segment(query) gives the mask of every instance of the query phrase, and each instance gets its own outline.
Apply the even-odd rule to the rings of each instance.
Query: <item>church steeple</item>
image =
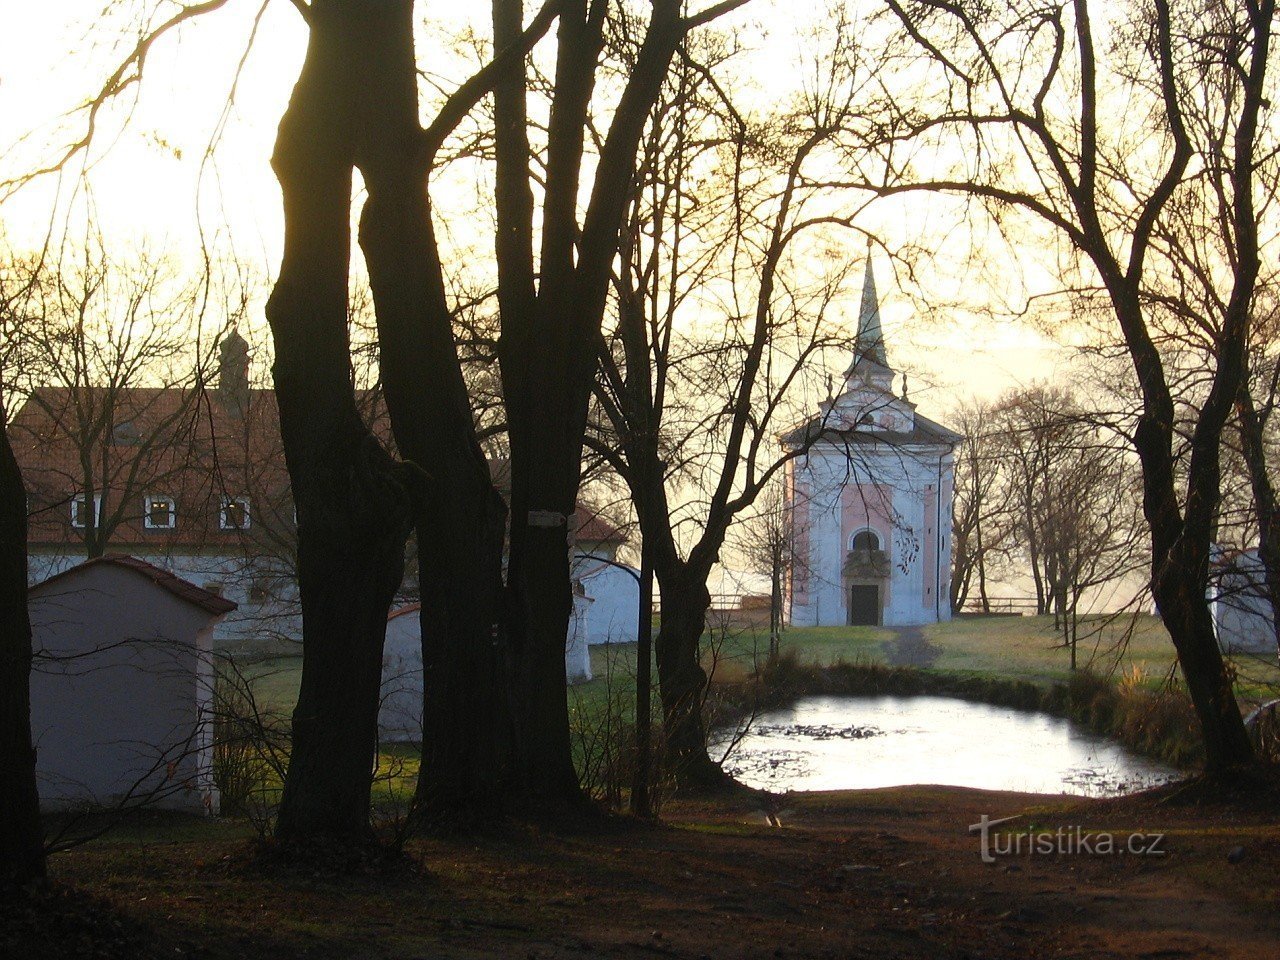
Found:
[[[881,325],[879,303],[870,253],[868,249],[853,358],[845,378],[851,378],[857,374],[874,381],[885,380],[892,381],[893,371],[888,362]]]
[[[865,270],[855,350],[858,356],[870,359],[887,368],[888,364],[881,327],[879,305],[871,258],[868,254]]]

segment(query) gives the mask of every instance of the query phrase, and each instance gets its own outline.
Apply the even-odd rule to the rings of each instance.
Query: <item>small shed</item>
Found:
[[[32,734],[37,750],[37,773],[42,808],[143,805],[216,814],[219,800],[213,780],[213,631],[236,604],[137,558],[109,555],[82,563],[31,588],[29,598],[34,653],[31,687]]]
[[[594,604],[593,599],[587,595],[581,581],[573,581],[573,605],[566,640],[565,661],[567,682],[571,684],[585,682],[592,679],[588,641],[588,630],[589,614]]]
[[[411,603],[390,611],[384,645],[378,730],[380,743],[420,743],[422,739],[423,675],[421,643],[420,603]],[[566,675],[569,683],[583,682],[591,679],[590,660],[586,639],[586,614],[591,602],[575,587],[574,605],[566,645]]]
[[[588,644],[621,643],[635,643],[638,637],[639,595],[639,570],[619,563],[594,562],[589,558],[579,560],[579,576],[587,596],[593,601],[586,613],[586,634]]]
[[[1256,548],[1242,551],[1225,552],[1215,557],[1210,588],[1213,618],[1219,646],[1225,653],[1246,653],[1273,656],[1277,655],[1277,637],[1273,612],[1267,593],[1264,565]]]
[[[389,615],[384,646],[379,724],[379,742],[390,743],[401,742],[420,743],[422,739],[423,675],[420,619],[420,604],[412,603],[393,610]]]

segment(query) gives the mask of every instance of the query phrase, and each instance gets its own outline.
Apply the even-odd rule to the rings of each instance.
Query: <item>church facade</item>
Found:
[[[840,390],[821,404],[817,415],[782,438],[784,447],[796,455],[788,465],[785,491],[794,542],[787,586],[790,621],[795,626],[836,625],[917,625],[950,619],[951,531],[955,449],[961,436],[919,414],[907,396],[905,379],[899,395],[893,392],[898,375],[889,364],[881,330],[878,299],[871,264],[867,262],[854,355]]]

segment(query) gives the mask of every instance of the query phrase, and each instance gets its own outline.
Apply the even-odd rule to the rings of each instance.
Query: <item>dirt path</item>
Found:
[[[261,960],[299,957],[392,960],[500,957],[576,960],[591,958],[928,958],[932,960],[1009,960],[1027,958],[1257,958],[1274,956],[1280,937],[1280,830],[1270,818],[1227,811],[1173,810],[935,787],[794,796],[783,803],[781,827],[770,827],[751,796],[667,806],[667,824],[653,829],[620,823],[569,832],[514,827],[478,840],[421,842],[413,847],[427,870],[422,876],[392,881],[363,877],[336,880],[308,875],[266,876],[246,863],[244,842],[231,840],[102,844],[70,852],[54,861],[54,876],[106,900],[126,925],[145,924],[155,942],[119,956]],[[967,825],[989,817],[1022,816],[1010,829],[1164,832],[1166,854],[1160,857],[1086,854],[1004,856],[985,865]],[[84,938],[55,950],[28,943],[14,957],[115,957]],[[1243,846],[1241,862],[1228,863],[1227,851]]]
[[[929,643],[924,635],[923,628],[918,625],[892,628],[895,637],[885,642],[887,662],[893,666],[904,666],[927,668],[933,665],[941,653],[941,649]]]

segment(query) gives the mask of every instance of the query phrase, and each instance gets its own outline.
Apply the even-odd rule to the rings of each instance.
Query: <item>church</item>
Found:
[[[954,452],[962,436],[920,415],[908,397],[904,375],[900,395],[893,392],[898,373],[890,366],[881,329],[879,305],[870,259],[865,274],[853,360],[844,375],[841,391],[820,404],[817,415],[781,438],[785,449],[796,455],[787,466],[786,500],[794,538],[787,588],[790,623],[796,626],[835,625],[915,625],[950,620],[951,524],[954,483]]]

